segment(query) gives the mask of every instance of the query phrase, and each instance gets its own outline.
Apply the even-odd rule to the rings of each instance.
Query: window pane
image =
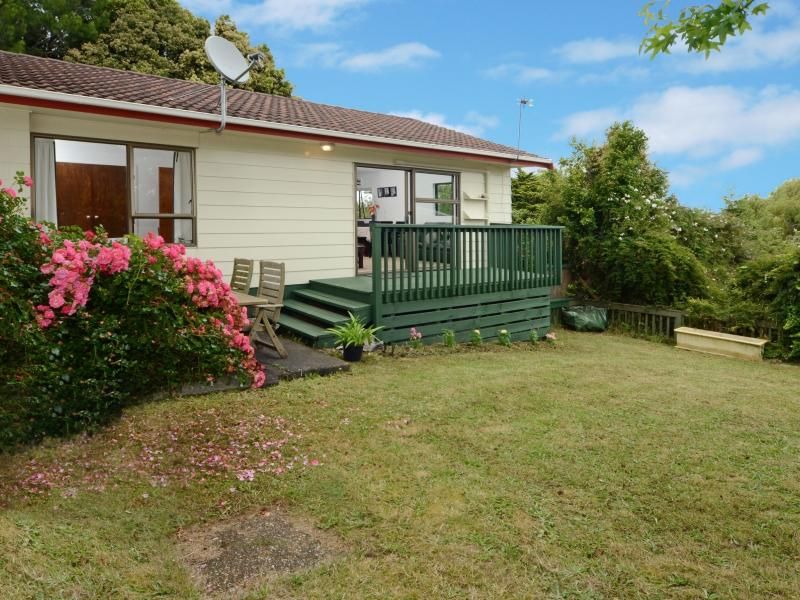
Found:
[[[36,178],[42,177],[42,184],[36,193],[37,220],[53,220],[60,226],[77,226],[83,229],[92,229],[102,225],[111,237],[121,237],[128,232],[126,149],[123,145],[65,140],[53,140],[37,139],[35,145],[35,160]]]
[[[133,148],[133,169],[134,173],[133,192],[133,214],[192,214],[193,188],[191,153],[187,151],[177,151],[157,149]]]
[[[415,177],[415,194],[416,198],[436,199],[445,200],[455,200],[454,193],[454,175],[416,172]]]
[[[359,211],[359,218],[368,219],[374,215],[375,220],[380,222],[401,223],[406,221],[406,204],[408,175],[406,171],[397,169],[365,167],[357,167],[356,171],[357,185],[357,203]]]
[[[416,212],[416,224],[437,223],[446,223],[451,224],[455,223],[455,205],[451,203],[416,202],[415,206]]]
[[[134,233],[143,237],[151,232],[164,238],[167,243],[178,243],[190,246],[195,245],[192,219],[168,218],[153,219],[141,218],[136,218],[134,221]]]

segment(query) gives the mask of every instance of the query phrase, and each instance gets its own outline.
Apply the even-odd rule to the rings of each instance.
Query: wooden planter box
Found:
[[[683,349],[701,352],[715,355],[731,357],[754,361],[761,361],[764,346],[769,342],[767,340],[686,327],[675,328],[677,342],[676,347]]]

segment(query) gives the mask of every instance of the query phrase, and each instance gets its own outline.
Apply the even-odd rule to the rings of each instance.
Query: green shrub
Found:
[[[247,318],[214,265],[185,255],[184,246],[166,244],[158,236],[129,236],[121,243],[109,240],[105,234],[68,229],[59,230],[32,223],[21,214],[22,201],[12,188],[0,189],[0,353],[0,446],[5,447],[45,436],[67,434],[91,428],[108,420],[126,405],[187,384],[233,376],[259,387],[265,379],[247,337],[240,330]]]
[[[471,332],[470,337],[470,344],[474,346],[480,346],[483,342],[481,333],[479,329],[476,329]]]
[[[452,348],[456,346],[456,340],[455,331],[451,329],[442,329],[442,342],[445,347]]]
[[[376,338],[375,334],[383,327],[367,326],[363,320],[352,313],[348,312],[349,317],[348,321],[340,325],[327,329],[327,331],[333,334],[337,344],[347,347],[360,347],[373,342]]]
[[[573,275],[575,291],[582,295],[598,297],[612,301],[647,304],[672,304],[693,296],[706,296],[708,283],[704,266],[682,242],[688,237],[683,225],[693,216],[670,195],[667,175],[647,158],[647,135],[627,121],[609,127],[604,145],[589,145],[575,142],[573,155],[563,160],[558,174],[536,175],[541,181],[533,182],[527,177],[516,185],[517,218],[532,214],[546,223],[563,225],[565,229],[564,262]]]
[[[628,303],[670,306],[682,303],[688,298],[705,296],[707,292],[706,278],[702,265],[690,250],[682,246],[671,236],[658,232],[646,232],[641,235],[618,239],[607,240],[599,245],[596,264],[604,274],[603,281],[597,284],[604,298],[620,299]]]
[[[784,332],[782,351],[785,358],[793,360],[800,360],[800,248],[796,247],[787,252],[755,260],[741,267],[738,272],[736,284],[740,294],[766,307],[768,317],[782,325]]]
[[[498,331],[497,340],[498,344],[504,346],[509,347],[512,345],[512,341],[511,336],[507,329],[502,329]]]

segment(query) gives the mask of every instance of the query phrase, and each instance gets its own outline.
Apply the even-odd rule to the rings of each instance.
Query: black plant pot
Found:
[[[345,361],[352,362],[357,362],[362,359],[363,351],[363,345],[348,345],[343,347],[343,357]]]

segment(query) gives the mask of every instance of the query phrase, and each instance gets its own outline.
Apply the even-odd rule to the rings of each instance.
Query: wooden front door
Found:
[[[77,226],[85,230],[102,225],[111,237],[121,237],[128,233],[127,188],[127,168],[123,166],[99,165],[58,162],[56,166],[56,193],[58,226]]]
[[[169,214],[177,212],[174,207],[174,172],[172,168],[168,167],[159,167],[158,174],[159,212]],[[174,223],[173,219],[159,219],[158,233],[163,237],[165,241],[171,243],[175,242],[174,235]]]

